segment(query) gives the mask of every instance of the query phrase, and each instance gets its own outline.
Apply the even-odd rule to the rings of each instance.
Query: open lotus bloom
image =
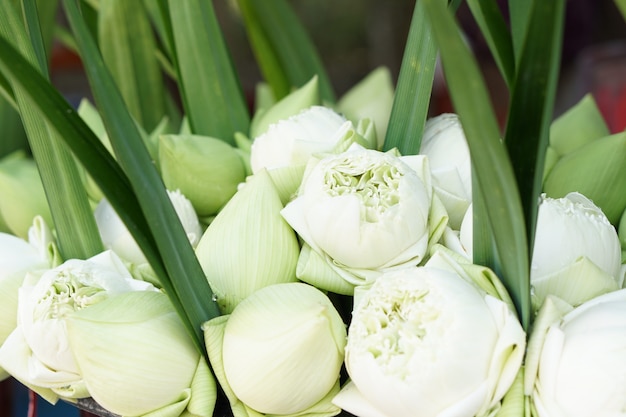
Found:
[[[96,208],[94,213],[99,232],[105,247],[114,251],[121,258],[136,265],[146,264],[147,260],[125,225],[112,206],[106,199],[102,199]],[[183,226],[191,245],[195,247],[198,243],[202,235],[202,229],[195,211],[189,200],[179,190],[173,191],[168,190],[167,192],[171,202]]]
[[[0,347],[17,326],[18,291],[23,282],[26,275],[29,271],[43,270],[50,267],[50,261],[45,251],[40,250],[38,244],[42,243],[44,247],[46,242],[28,242],[13,235],[0,233],[0,267],[0,318]],[[9,375],[0,366],[0,381]]]
[[[345,363],[351,380],[332,401],[341,408],[360,417],[402,417],[485,416],[492,415],[500,406],[501,400],[515,379],[522,362],[525,346],[525,334],[519,321],[507,304],[487,294],[454,272],[429,266],[422,266],[386,273],[377,279],[355,308],[348,333]]]
[[[110,297],[96,305],[78,311],[67,319],[68,335],[74,358],[89,394],[101,405],[113,413],[125,416],[149,416],[168,417],[189,416],[212,417],[216,399],[216,384],[206,362],[194,345],[176,311],[165,294],[151,291],[134,291]]]
[[[624,415],[626,408],[626,290],[619,290],[595,298],[568,312],[565,307],[566,315],[559,314],[559,305],[564,302],[549,297],[540,311],[529,344],[529,351],[527,361],[527,395],[531,395],[537,417],[589,417],[615,417]],[[555,318],[545,322],[539,318],[550,315],[549,309],[556,311]]]
[[[449,215],[449,226],[455,230],[459,230],[461,223],[466,211],[472,200],[471,163],[469,149],[459,118],[456,114],[446,113],[427,120],[422,139],[420,153],[428,157],[433,179],[433,185],[437,194],[443,203]]]
[[[447,222],[447,215],[444,208],[433,193],[427,159],[423,156],[398,157],[390,153],[385,153],[354,146],[346,152],[324,158],[313,164],[304,179],[297,198],[290,202],[282,211],[283,216],[305,242],[298,261],[297,277],[322,289],[342,294],[352,294],[355,286],[368,283],[387,270],[417,265],[424,260],[429,247],[439,239]]]
[[[0,348],[0,365],[15,378],[30,387],[50,402],[55,402],[59,396],[70,398],[79,398],[88,396],[70,346],[66,319],[76,311],[84,309],[115,295],[131,291],[157,291],[151,284],[133,279],[119,258],[111,250],[86,260],[69,260],[56,268],[39,271],[32,271],[27,274],[18,292],[17,325]]]
[[[536,232],[531,265],[531,277],[533,305],[537,310],[547,295],[552,294],[575,306],[598,295],[621,288],[624,278],[621,268],[621,250],[617,232],[600,209],[580,193],[570,193],[565,198],[555,199],[543,197],[539,207]]]
[[[317,289],[304,283],[284,283],[266,287],[255,292],[236,307],[231,315],[218,317],[204,324],[205,340],[211,364],[216,376],[228,398],[235,417],[258,417],[265,414],[287,416],[307,415],[323,417],[337,415],[340,410],[330,402],[339,390],[340,370],[343,362],[346,331],[344,323],[327,296]]]

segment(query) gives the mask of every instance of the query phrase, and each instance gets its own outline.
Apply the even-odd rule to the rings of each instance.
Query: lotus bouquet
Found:
[[[0,161],[0,312],[0,378],[12,377],[49,402],[65,401],[103,416],[317,416],[352,415],[361,417],[616,416],[626,413],[626,134],[611,134],[590,94],[555,120],[552,113],[556,91],[565,1],[509,1],[508,20],[493,0],[467,0],[511,95],[506,128],[501,132],[476,63],[453,17],[459,1],[421,0],[416,3],[397,85],[386,68],[378,68],[338,99],[309,39],[287,1],[234,1],[265,80],[258,87],[251,113],[246,105],[210,0],[62,0],[69,29],[59,33],[80,54],[94,98],[73,109],[47,79],[48,23],[56,13],[56,3],[22,0],[20,9],[11,2],[0,2],[0,91],[22,120],[28,140],[26,148],[5,154]],[[440,58],[456,113],[427,116],[437,54]],[[163,77],[171,79],[174,89],[163,88]]]

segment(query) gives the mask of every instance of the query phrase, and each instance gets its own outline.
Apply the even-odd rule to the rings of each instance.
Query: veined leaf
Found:
[[[118,86],[126,104],[132,116],[146,131],[150,131],[161,121],[165,114],[165,89],[156,54],[156,44],[148,16],[141,1],[113,0],[100,0],[98,17],[99,43],[103,58]]]
[[[521,202],[512,167],[505,148],[501,142],[498,124],[485,86],[476,62],[462,39],[454,19],[443,3],[437,0],[424,0],[424,6],[432,26],[436,41],[439,47],[451,96],[466,135],[472,159],[473,171],[481,192],[475,198],[483,198],[483,203],[493,235],[496,253],[501,261],[499,267],[501,280],[509,292],[516,306],[522,323],[527,329],[530,319],[529,259],[524,218]]]
[[[65,259],[72,258],[86,259],[102,250],[102,245],[97,227],[85,191],[72,155],[49,125],[36,111],[34,102],[37,98],[30,97],[8,77],[11,84],[33,155],[38,167],[54,223],[61,254]],[[39,18],[34,0],[24,0],[24,9],[26,13],[24,20],[28,28],[28,34],[11,2],[0,2],[0,34],[6,39],[12,39],[13,43],[41,74],[47,75],[47,61],[44,42],[41,32]]]
[[[175,307],[183,309],[179,312],[200,351],[204,352],[202,340],[201,323],[220,314],[212,299],[213,295],[203,272],[167,194],[162,181],[154,165],[132,118],[128,112],[110,74],[107,72],[96,45],[81,18],[77,0],[64,0],[65,9],[80,50],[93,93],[116,156],[128,178],[156,243],[158,256],[147,260],[156,262],[153,267]]]
[[[335,103],[335,96],[330,81],[314,46],[297,16],[285,0],[274,0],[267,2],[262,2],[254,0],[238,0],[238,4],[243,15],[247,32],[257,60],[266,80],[271,86],[276,100],[283,98],[295,87],[301,87],[316,75],[318,76],[322,101],[329,103]]]
[[[512,86],[515,72],[515,62],[511,35],[497,3],[496,0],[468,0],[467,3],[489,47],[502,76],[508,86]]]
[[[179,87],[183,98],[183,105],[193,133],[218,138],[234,145],[234,132],[248,132],[250,119],[241,89],[213,9],[211,0],[186,0],[182,2],[170,0],[169,8],[174,44]]]
[[[557,0],[543,1],[534,2],[526,40],[520,58],[516,77],[512,91],[511,103],[505,137],[505,141],[514,169],[525,215],[529,249],[531,251],[535,228],[539,197],[542,189],[543,172],[546,150],[548,145],[550,124],[553,116],[553,109],[558,79],[565,5],[565,0]]]

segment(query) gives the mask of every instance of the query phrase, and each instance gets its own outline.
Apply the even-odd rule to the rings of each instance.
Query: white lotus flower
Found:
[[[316,288],[303,283],[283,283],[265,287],[255,292],[238,305],[231,315],[218,317],[204,324],[205,340],[211,363],[215,373],[226,393],[236,416],[264,414],[334,416],[340,411],[330,401],[338,391],[340,371],[343,361],[346,332],[344,323],[328,297]],[[243,409],[249,412],[236,412]]]
[[[545,337],[539,356],[538,371],[532,394],[532,399],[539,417],[615,417],[625,415],[626,409],[626,290],[621,290],[597,297],[576,308],[548,327],[546,334],[541,331],[541,337]],[[530,344],[537,337],[534,332]]]
[[[133,279],[119,258],[112,251],[106,251],[87,260],[69,260],[56,268],[37,273],[32,272],[28,274],[19,290],[18,299],[18,325],[0,348],[0,365],[18,380],[30,386],[47,399],[55,401],[57,395],[68,397],[82,397],[87,395],[82,384],[80,372],[76,365],[68,340],[66,318],[73,313],[115,295],[130,291],[157,291],[151,284]]]
[[[106,199],[102,199],[96,208],[94,213],[96,221],[103,243],[107,249],[113,250],[119,256],[123,259],[136,265],[147,264],[146,258],[128,230],[110,203]],[[199,241],[203,232],[196,214],[190,201],[178,190],[174,191],[167,190],[167,193],[181,222],[191,244],[195,248]]]
[[[453,229],[458,230],[464,215],[472,199],[471,159],[465,136],[457,114],[445,113],[427,120],[421,143],[420,154],[428,156],[433,178],[433,184],[438,195],[448,212],[450,218],[449,223]]]
[[[424,260],[429,245],[441,235],[447,219],[445,212],[433,197],[427,160],[423,156],[399,157],[386,153],[354,147],[349,151],[322,159],[313,167],[301,186],[300,195],[283,209],[282,215],[306,243],[299,261],[298,278],[330,291],[350,294],[354,286],[370,281],[388,269],[416,265]],[[319,282],[324,275],[317,270],[307,273],[308,262],[324,263],[338,278],[331,282]]]
[[[255,138],[252,144],[250,161],[253,174],[264,168],[270,170],[278,168],[293,166],[303,166],[307,164],[309,158],[314,154],[322,152],[330,152],[335,146],[342,136],[337,134],[342,126],[349,122],[343,117],[331,109],[321,106],[312,106],[287,119],[279,120],[276,124],[271,124],[266,132]]]
[[[454,272],[426,266],[405,269],[384,274],[376,280],[355,309],[349,330],[345,363],[352,382],[332,401],[347,411],[362,417],[374,417],[485,416],[499,407],[499,402],[512,384],[521,365],[525,344],[525,334],[517,318],[505,303],[484,293]]]
[[[621,252],[619,239],[616,231],[599,208],[588,199],[579,193],[570,193],[564,198],[554,199],[543,196],[539,207],[531,267],[531,282],[535,307],[539,307],[548,294],[555,295],[575,306],[596,296],[620,288],[624,278],[621,270]]]

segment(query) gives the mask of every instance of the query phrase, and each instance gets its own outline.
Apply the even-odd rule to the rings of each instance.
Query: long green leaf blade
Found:
[[[78,158],[86,163],[86,168],[119,214],[135,239],[141,246],[147,258],[159,260],[155,244],[146,221],[141,212],[139,204],[133,192],[127,177],[100,141],[75,111],[51,85],[47,80],[18,53],[4,36],[0,36],[0,70],[22,89],[25,95],[32,100],[40,115],[50,124]]]
[[[563,32],[565,0],[552,0],[550,1],[535,1],[524,47],[521,53],[517,76],[512,92],[510,112],[505,135],[505,141],[514,169],[526,219],[528,241],[531,249],[534,235],[539,197],[541,192],[545,154],[549,139],[549,132],[557,86]]]
[[[499,129],[487,91],[476,63],[461,37],[457,26],[443,3],[437,0],[425,0],[424,5],[433,28],[433,32],[441,53],[444,69],[454,106],[459,116],[466,135],[472,158],[473,171],[480,186],[481,193],[475,198],[488,197],[483,202],[493,234],[497,254],[501,261],[500,276],[515,304],[522,323],[526,329],[530,321],[529,263],[524,218],[520,199],[513,171],[505,148],[501,142]]]
[[[417,154],[420,148],[422,135],[428,112],[429,103],[434,77],[437,49],[432,36],[431,24],[425,12],[421,1],[416,1],[404,55],[402,62],[388,128],[384,144],[384,151],[396,148],[404,155]]]
[[[180,222],[168,197],[162,181],[151,159],[133,120],[127,110],[110,74],[107,72],[96,45],[81,18],[76,0],[64,0],[65,9],[73,31],[75,35],[93,92],[118,161],[128,176],[154,238],[167,273],[159,277],[168,294],[174,301],[174,305],[182,305],[184,310],[181,319],[186,323],[200,352],[206,351],[202,342],[201,324],[220,313],[213,299],[213,294]]]
[[[183,105],[193,133],[214,137],[234,145],[234,133],[239,132],[248,133],[250,119],[244,98],[210,0],[187,0],[182,2],[170,0],[169,8],[174,42],[179,86],[183,99]]]
[[[528,27],[528,23],[530,18],[534,0],[508,0],[510,23],[515,62],[517,68],[521,54]]]
[[[498,3],[494,0],[468,0],[467,3],[490,49],[495,61],[504,80],[507,85],[511,86],[513,82],[515,71],[515,60],[513,50],[512,38],[504,18],[499,8]]]
[[[284,0],[274,0],[266,2],[262,2],[255,0],[237,0],[241,9],[254,53],[265,78],[271,86],[277,100],[281,99],[290,92],[293,87],[300,87],[310,80],[313,76],[317,75],[320,87],[320,95],[323,101],[329,103],[335,103],[335,95],[329,78],[312,42],[289,3]]]
[[[99,22],[98,26],[99,36],[99,44],[103,58],[118,86],[126,104],[132,116],[146,131],[152,131],[165,115],[165,89],[156,53],[156,44],[148,16],[141,1],[113,0],[101,0],[99,4]]]
[[[34,158],[38,167],[58,237],[59,250],[64,258],[87,258],[103,250],[100,237],[85,191],[72,155],[55,133],[36,111],[34,99],[30,97],[18,86],[14,85],[13,89]],[[29,29],[28,34],[18,14],[10,2],[3,2],[0,6],[0,34],[6,39],[12,39],[14,44],[37,69],[42,74],[47,74],[47,63],[44,43],[39,24],[39,18],[34,0],[24,0],[24,9],[27,14],[24,19]]]

